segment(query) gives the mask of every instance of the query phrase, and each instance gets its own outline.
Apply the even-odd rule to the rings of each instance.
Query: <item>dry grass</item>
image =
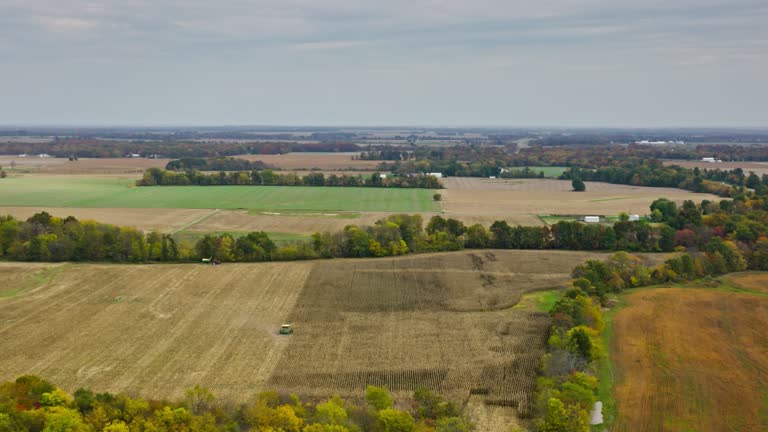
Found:
[[[678,189],[666,188],[640,187],[602,183],[588,182],[586,192],[573,192],[570,181],[546,179],[497,179],[465,178],[450,178],[442,180],[447,189],[441,192],[443,196],[442,207],[448,216],[471,215],[518,220],[525,224],[538,214],[573,214],[616,215],[621,212],[627,212],[633,214],[647,214],[651,203],[657,198],[664,197],[677,201],[688,199],[699,201],[704,199],[717,200],[716,196],[708,194],[698,194]]]
[[[612,351],[620,375],[615,390],[619,414],[615,431],[643,432],[648,431],[768,431],[768,338],[765,329],[768,324],[768,299],[754,295],[699,289],[662,288],[637,291],[626,296],[628,306],[617,313],[614,319],[615,341]]]
[[[336,392],[348,397],[360,397],[366,384],[386,385],[401,396],[424,384],[463,402],[472,391],[487,402],[529,410],[548,321],[547,315],[528,308],[511,308],[525,291],[566,285],[570,269],[582,260],[602,255],[576,252],[475,251],[372,260],[338,260],[295,263],[230,264],[214,267],[199,265],[103,265],[67,264],[62,267],[21,264],[0,264],[0,279],[20,284],[38,281],[14,297],[0,300],[0,381],[27,373],[38,374],[72,391],[83,385],[98,391],[126,392],[153,398],[177,398],[189,387],[201,383],[223,398],[241,401],[266,388],[324,398]],[[297,332],[291,337],[277,337],[278,325],[292,320]],[[59,269],[48,282],[33,278],[47,267]]]

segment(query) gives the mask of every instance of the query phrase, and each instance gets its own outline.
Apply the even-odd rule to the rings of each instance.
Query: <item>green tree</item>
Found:
[[[664,198],[660,198],[652,202],[650,209],[652,213],[652,220],[655,222],[666,222],[676,227],[676,221],[678,214],[677,206],[675,202]],[[655,212],[657,209],[661,215],[659,218]]]
[[[701,212],[694,202],[691,200],[687,200],[683,202],[683,206],[678,215],[678,226],[681,228],[687,225],[700,226],[702,222],[702,217]]]
[[[327,402],[316,405],[315,410],[316,421],[323,424],[330,425],[345,425],[348,419],[348,414],[344,408],[344,404],[340,397],[337,395]]]
[[[42,406],[52,407],[57,406],[64,406],[68,405],[73,401],[72,397],[61,389],[57,388],[51,392],[44,393],[41,397],[40,402]]]
[[[576,405],[569,405],[567,408],[562,401],[556,398],[549,398],[547,405],[547,410],[540,429],[541,432],[589,432],[589,422],[588,413],[580,408]]]
[[[577,327],[568,331],[567,347],[569,352],[580,356],[588,361],[592,361],[592,342],[589,335],[584,328]]]
[[[661,251],[666,252],[670,252],[674,249],[675,243],[675,230],[668,226],[666,224],[660,228],[660,236],[658,244]]]
[[[387,408],[380,411],[378,415],[378,421],[381,432],[412,432],[415,426],[415,421],[409,413],[391,408]]]
[[[465,247],[470,248],[486,248],[490,246],[491,240],[487,230],[482,225],[478,224],[474,224],[467,228],[466,232],[465,241]]]
[[[749,268],[756,270],[768,270],[768,240],[758,240],[753,248],[753,252],[750,258],[749,263]]]
[[[586,186],[584,182],[579,178],[574,178],[572,181],[572,187],[574,191],[578,192],[582,192],[586,190]]]
[[[539,430],[542,432],[572,432],[567,429],[568,419],[566,410],[562,401],[556,398],[550,398],[547,403],[546,413],[543,419],[543,423]]]
[[[200,415],[212,409],[216,399],[209,389],[197,385],[185,391],[185,402],[190,412],[194,415]]]
[[[80,415],[76,410],[65,408],[61,406],[54,406],[46,410],[45,417],[45,426],[42,432],[89,432],[89,428],[83,421]]]
[[[378,411],[379,411],[393,407],[393,399],[389,391],[385,388],[368,385],[366,389],[366,398],[367,404]]]
[[[443,417],[438,419],[436,423],[436,432],[469,432],[472,428],[471,424],[464,418],[460,417]]]
[[[128,425],[124,422],[119,420],[114,420],[103,428],[103,432],[130,432]]]
[[[746,186],[751,189],[754,189],[758,187],[761,183],[760,177],[757,176],[754,172],[750,172],[750,173],[746,181]]]

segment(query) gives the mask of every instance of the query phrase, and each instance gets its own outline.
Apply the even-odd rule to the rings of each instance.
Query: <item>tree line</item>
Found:
[[[437,177],[429,175],[393,176],[374,173],[369,176],[355,175],[340,175],[332,174],[328,176],[319,172],[311,172],[302,176],[292,173],[280,174],[270,170],[262,170],[223,172],[208,174],[194,170],[179,172],[164,170],[157,168],[151,168],[146,170],[142,178],[135,183],[139,186],[176,186],[193,185],[198,186],[231,185],[286,186],[318,186],[351,187],[415,188],[434,189],[444,188]]]
[[[359,152],[361,147],[351,142],[337,141],[312,142],[290,141],[273,141],[269,140],[254,141],[206,140],[207,141],[165,139],[159,140],[155,137],[148,139],[126,140],[113,140],[93,138],[68,138],[54,139],[49,142],[0,142],[0,154],[10,155],[27,154],[31,155],[45,153],[58,157],[66,158],[74,155],[81,158],[109,158],[124,157],[129,154],[139,154],[142,158],[157,155],[170,158],[204,158],[230,156],[245,154],[281,154],[293,152]]]
[[[224,157],[217,157],[213,158],[183,158],[173,160],[167,163],[165,169],[175,171],[195,170],[206,171],[233,171],[262,170],[271,169],[271,166],[261,161],[250,161],[242,158]]]
[[[473,427],[456,405],[425,388],[416,390],[405,409],[397,408],[391,393],[386,388],[367,386],[364,397],[357,403],[335,396],[323,401],[304,402],[296,394],[286,395],[271,391],[255,394],[246,404],[234,404],[219,400],[206,388],[196,386],[185,391],[183,399],[178,401],[149,400],[122,394],[97,393],[83,387],[70,394],[37,376],[24,375],[14,381],[0,383],[0,431],[7,432],[33,431],[38,432],[231,432],[245,430],[259,431],[306,432],[469,432]]]
[[[650,220],[631,221],[625,213],[613,224],[587,224],[576,221],[561,221],[550,226],[510,226],[506,221],[496,221],[488,227],[478,224],[467,226],[460,220],[435,215],[425,223],[420,215],[389,215],[368,226],[349,225],[339,232],[317,232],[307,241],[299,241],[278,245],[264,231],[235,236],[230,234],[206,235],[192,244],[176,241],[173,236],[154,232],[147,234],[129,227],[120,227],[89,221],[80,221],[72,217],[61,218],[42,212],[22,221],[9,216],[0,217],[0,257],[11,260],[30,261],[191,262],[211,257],[227,262],[250,262],[296,260],[342,257],[382,257],[416,253],[488,248],[503,249],[541,249],[638,252],[705,251],[712,240],[717,238],[735,243],[750,269],[767,269],[764,238],[768,232],[768,214],[766,201],[761,198],[742,197],[732,200],[694,202],[686,200],[681,207],[667,199],[657,199],[650,206]]]
[[[768,176],[764,177],[765,182],[755,174],[745,175],[742,169],[731,170],[711,170],[689,169],[674,165],[670,166],[663,166],[660,161],[628,161],[618,166],[605,167],[594,169],[572,168],[561,175],[560,179],[566,180],[579,179],[586,181],[594,181],[637,186],[664,187],[669,187],[682,189],[700,193],[709,193],[724,197],[734,197],[742,193],[747,193],[750,186],[756,189],[757,194],[765,194],[768,190]]]
[[[382,162],[377,169],[384,171],[388,170],[400,174],[432,172],[440,172],[448,176],[482,177],[504,176],[503,172],[509,170],[512,177],[532,177],[530,172],[525,175],[520,171],[531,166],[560,166],[578,168],[584,171],[599,171],[589,178],[584,174],[583,180],[605,181],[619,184],[660,185],[667,187],[677,187],[686,180],[689,184],[697,177],[714,182],[724,181],[733,186],[746,186],[747,175],[740,169],[730,171],[717,169],[714,163],[712,169],[693,169],[664,167],[661,159],[699,160],[703,157],[717,157],[723,160],[768,160],[768,147],[760,146],[717,145],[709,146],[657,146],[633,144],[629,145],[574,145],[559,147],[533,146],[516,151],[506,146],[468,145],[462,144],[454,146],[417,146],[399,159]],[[700,192],[707,191],[705,186],[697,185],[688,189]],[[752,178],[752,187],[758,183],[764,183],[760,177]],[[378,152],[369,152],[372,158],[378,157]],[[718,191],[713,185],[709,185],[714,191]]]

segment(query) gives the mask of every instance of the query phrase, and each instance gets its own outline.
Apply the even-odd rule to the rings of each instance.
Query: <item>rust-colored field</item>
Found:
[[[450,178],[442,180],[446,188],[443,192],[442,206],[448,216],[468,214],[514,219],[519,217],[526,221],[538,214],[616,215],[621,212],[627,212],[631,214],[647,214],[651,203],[656,199],[662,197],[677,201],[690,199],[698,202],[705,199],[718,200],[716,196],[708,194],[699,194],[678,189],[668,188],[641,187],[592,182],[587,182],[587,190],[583,192],[573,192],[570,181],[546,179],[492,179],[470,178]]]
[[[353,160],[352,157],[360,154],[358,153],[299,153],[291,153],[275,155],[240,155],[235,157],[251,160],[259,160],[278,168],[288,170],[307,169],[318,168],[322,170],[344,170],[349,169],[363,171],[375,169],[382,161]]]
[[[757,175],[768,174],[768,163],[764,162],[723,162],[715,163],[699,161],[687,161],[665,160],[663,165],[678,165],[682,167],[691,169],[697,167],[701,169],[709,169],[732,170],[736,168],[741,168],[747,173],[751,171],[755,172]]]
[[[66,158],[48,158],[30,157],[22,158],[0,154],[0,166],[10,170],[12,161],[16,163],[15,170],[22,173],[36,173],[49,174],[122,175],[139,178],[146,169],[154,167],[163,169],[171,159],[118,158],[83,158],[76,161],[70,161]]]
[[[386,385],[401,396],[424,384],[462,401],[473,391],[486,402],[516,407],[525,412],[530,408],[538,365],[549,320],[546,314],[523,308],[511,308],[525,291],[567,285],[570,268],[586,259],[603,256],[598,254],[543,251],[474,251],[371,260],[339,260],[293,263],[202,265],[116,265],[74,264],[49,265],[54,271],[24,264],[0,264],[0,280],[15,281],[17,293],[0,300],[0,380],[7,380],[28,372],[40,375],[72,391],[83,385],[98,391],[126,392],[153,398],[179,398],[185,388],[198,384],[209,387],[219,397],[241,401],[266,388],[324,398],[337,392],[349,397],[360,397],[366,384]],[[288,337],[277,337],[278,326],[292,321],[297,333]]]
[[[719,432],[724,431],[768,431],[768,334],[765,330],[768,325],[768,298],[755,295],[700,289],[659,288],[639,291],[627,295],[628,306],[617,313],[614,319],[615,336],[612,350],[619,377],[615,391],[618,408],[618,421],[614,430],[622,432],[679,431]]]

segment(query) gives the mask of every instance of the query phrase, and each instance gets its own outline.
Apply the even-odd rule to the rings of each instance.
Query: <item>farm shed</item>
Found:
[[[598,216],[585,216],[584,218],[584,222],[589,223],[599,223],[600,221],[600,217]]]

